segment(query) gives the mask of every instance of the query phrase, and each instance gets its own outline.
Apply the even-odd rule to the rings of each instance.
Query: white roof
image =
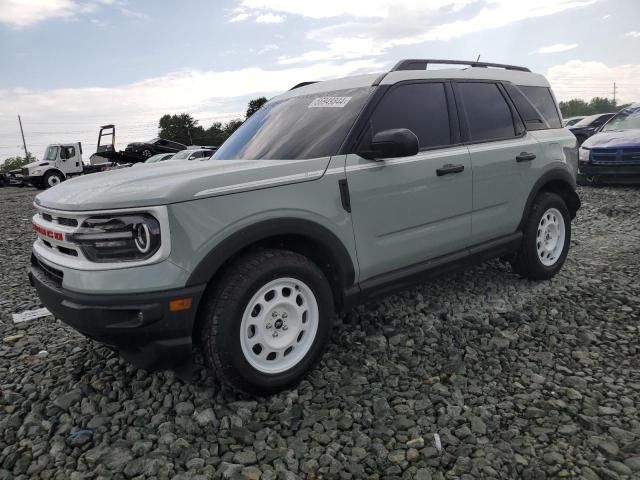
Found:
[[[500,68],[484,67],[465,67],[461,68],[455,68],[424,70],[406,70],[392,71],[387,73],[379,84],[384,85],[394,84],[401,81],[420,79],[486,79],[512,82],[516,85],[550,87],[549,83],[543,75],[530,72]],[[311,95],[331,91],[371,86],[375,80],[380,77],[382,73],[346,77],[337,79],[318,82],[286,92],[278,97],[282,99],[302,95]]]

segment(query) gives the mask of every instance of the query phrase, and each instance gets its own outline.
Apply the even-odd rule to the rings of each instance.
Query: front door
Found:
[[[408,128],[418,136],[421,151],[415,156],[374,161],[365,159],[353,153],[346,156],[346,173],[350,195],[361,282],[385,273],[401,270],[456,251],[463,251],[468,244],[471,227],[472,195],[472,173],[468,149],[460,144],[456,113],[452,108],[452,94],[448,84],[441,82],[408,82],[395,85],[383,96],[372,114],[363,142],[368,142],[376,132],[393,128]]]

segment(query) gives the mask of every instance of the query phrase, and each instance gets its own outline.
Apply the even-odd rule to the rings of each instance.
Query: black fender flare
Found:
[[[553,168],[542,175],[535,183],[528,196],[518,228],[518,231],[522,231],[527,218],[536,196],[542,191],[546,190],[546,186],[550,184],[561,185],[561,191],[559,192],[563,197],[573,217],[581,205],[580,199],[576,192],[576,179],[565,168]],[[552,189],[549,191],[556,191]]]
[[[295,218],[276,218],[258,222],[248,226],[230,235],[219,243],[200,261],[187,280],[186,286],[193,286],[209,282],[223,265],[232,257],[246,248],[261,241],[274,237],[286,235],[294,235],[300,237],[306,237],[319,244],[331,254],[333,263],[343,288],[351,287],[355,280],[355,271],[352,259],[347,249],[343,243],[335,234],[325,227],[313,221]]]

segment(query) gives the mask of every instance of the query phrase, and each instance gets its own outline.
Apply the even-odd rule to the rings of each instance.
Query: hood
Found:
[[[319,179],[327,168],[330,156],[318,159],[304,160],[215,160],[191,162],[169,161],[146,165],[134,169],[128,168],[91,174],[71,179],[45,191],[36,197],[36,204],[53,209],[83,211],[143,207],[194,200],[199,198],[229,194],[250,190]]]
[[[585,141],[582,146],[586,148],[611,148],[634,147],[640,147],[640,129],[629,129],[631,130],[619,131],[599,132]]]
[[[40,165],[49,163],[50,162],[41,161],[37,160],[37,161],[32,162],[22,166],[21,168],[24,168],[31,169]]]

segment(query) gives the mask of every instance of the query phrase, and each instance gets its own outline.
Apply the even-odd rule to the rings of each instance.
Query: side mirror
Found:
[[[366,159],[371,160],[412,156],[417,154],[419,150],[419,142],[417,137],[411,130],[404,128],[383,130],[375,134],[370,144],[357,151],[357,154]]]

